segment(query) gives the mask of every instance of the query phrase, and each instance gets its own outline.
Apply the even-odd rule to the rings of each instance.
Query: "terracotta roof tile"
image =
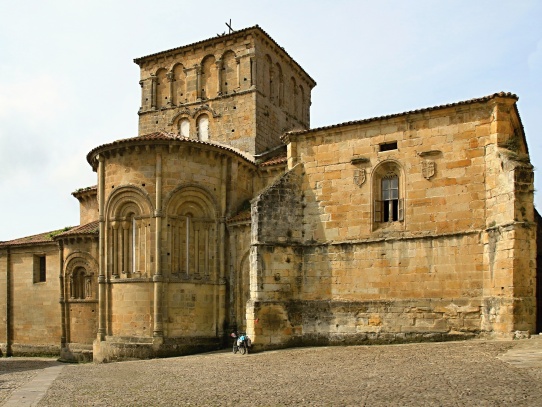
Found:
[[[95,186],[86,187],[77,189],[77,190],[72,193],[73,194],[84,192],[94,191],[95,189],[97,192],[97,185],[93,185]]]
[[[7,241],[0,243],[0,246],[19,246],[37,244],[49,243],[53,242],[55,237],[63,233],[72,229],[71,227],[66,227],[66,228],[34,235]]]
[[[195,144],[216,147],[231,152],[253,164],[255,163],[252,158],[246,155],[241,151],[231,147],[224,145],[220,143],[203,141],[194,139],[190,139],[179,135],[179,134],[160,131],[161,132],[156,132],[131,138],[127,138],[118,140],[98,146],[91,150],[87,155],[87,160],[92,166],[92,158],[96,153],[98,151],[102,149],[115,147],[127,143],[155,141],[159,142],[162,141],[170,141]]]
[[[71,236],[82,235],[98,235],[99,231],[99,221],[95,221],[82,225],[74,227],[71,229],[55,236],[55,238],[62,238]]]
[[[439,105],[432,107],[424,108],[393,114],[346,122],[307,130],[295,131],[291,131],[284,134],[281,138],[282,139],[289,135],[294,135],[292,136],[307,134],[315,132],[347,126],[368,123],[374,121],[399,117],[407,115],[428,112],[456,106],[465,105],[476,103],[485,102],[497,97],[503,97],[512,98],[518,100],[518,96],[509,92],[498,92],[484,97],[471,99],[448,104]]]
[[[251,213],[250,209],[248,209],[240,212],[227,220],[227,223],[232,223],[246,221],[250,221],[251,219]]]
[[[287,158],[286,154],[281,154],[281,155],[273,157],[259,164],[260,167],[273,166],[273,165],[286,164],[287,162]]]

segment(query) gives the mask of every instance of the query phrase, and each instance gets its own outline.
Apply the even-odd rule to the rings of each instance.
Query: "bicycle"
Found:
[[[241,333],[237,335],[236,333],[232,333],[230,336],[234,339],[233,346],[233,352],[235,355],[238,351],[241,355],[248,354],[248,350],[251,344],[251,342],[249,338],[246,334],[247,333]]]

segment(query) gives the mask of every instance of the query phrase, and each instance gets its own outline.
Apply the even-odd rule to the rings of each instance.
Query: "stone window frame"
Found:
[[[402,228],[405,222],[405,177],[403,169],[400,163],[395,160],[385,160],[378,164],[375,168],[372,175],[372,211],[373,229],[383,228],[387,227]],[[384,197],[383,188],[383,181],[397,177],[397,189],[396,198],[388,197]],[[388,211],[384,210],[387,203]],[[395,212],[396,216],[392,216]]]
[[[64,294],[68,302],[97,302],[97,282],[96,277],[99,267],[97,261],[88,252],[84,252],[77,250],[69,255],[65,260],[64,275],[65,286],[64,289]]]
[[[46,254],[35,254],[33,257],[33,284],[41,283],[45,283],[47,281],[46,258]]]
[[[84,266],[79,265],[74,268],[70,275],[69,296],[70,300],[93,300],[93,273],[89,273]]]
[[[164,204],[168,229],[168,254],[169,258],[167,267],[173,275],[184,278],[207,279],[211,276],[215,276],[218,271],[218,247],[217,243],[218,235],[218,205],[211,192],[195,184],[185,184],[179,186],[166,197]],[[179,227],[182,227],[182,235],[173,236],[175,228],[180,232]]]
[[[190,138],[191,122],[189,118],[189,117],[184,116],[179,118],[177,128],[178,126],[178,132],[181,137],[184,137],[188,139]],[[182,129],[182,125],[183,123],[187,123],[188,125],[188,131],[186,135],[183,134]]]
[[[211,123],[210,116],[207,112],[203,111],[195,117],[196,128],[197,140],[207,142],[211,140]],[[200,121],[204,118],[208,119],[207,120],[207,130],[204,139],[203,136]]]
[[[106,233],[108,244],[106,249],[108,274],[113,278],[134,278],[148,272],[148,263],[144,257],[147,253],[149,241],[147,235],[153,233],[150,220],[154,209],[147,193],[139,187],[129,185],[120,187],[109,197],[106,210],[107,218]]]

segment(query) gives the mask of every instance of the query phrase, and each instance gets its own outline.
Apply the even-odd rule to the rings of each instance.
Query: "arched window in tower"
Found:
[[[179,134],[183,137],[189,138],[190,132],[190,123],[188,119],[181,119],[181,121],[179,123]]]
[[[277,88],[276,93],[275,91],[277,106],[282,107],[284,103],[284,78],[282,73],[282,69],[279,63],[278,62],[275,66],[275,83]]]
[[[263,76],[263,85],[262,87],[264,95],[268,97],[271,97],[272,92],[271,88],[272,76],[272,61],[270,56],[266,55],[264,59]]]
[[[158,70],[156,75],[157,79],[156,88],[156,107],[159,108],[166,106],[168,101],[168,97],[169,91],[168,92],[169,84],[167,77],[167,70],[163,69]]]
[[[304,125],[306,121],[306,109],[305,94],[303,86],[299,85],[299,95],[300,115],[299,119]]]
[[[298,118],[298,89],[296,83],[295,77],[291,77],[290,80],[290,113],[295,116],[294,117]]]
[[[173,105],[179,105],[187,102],[188,101],[186,93],[186,75],[182,64],[177,64],[173,70],[173,91],[171,96]]]
[[[232,93],[234,89],[238,86],[237,79],[237,63],[235,59],[235,54],[231,51],[227,51],[222,58],[221,89],[223,94],[228,94]]]
[[[204,114],[198,117],[197,122],[198,139],[202,141],[208,141],[209,139],[209,120],[208,116]]]
[[[213,98],[217,96],[218,90],[217,71],[216,60],[214,56],[210,55],[210,56],[205,57],[202,63],[201,78],[201,98],[206,99]]]

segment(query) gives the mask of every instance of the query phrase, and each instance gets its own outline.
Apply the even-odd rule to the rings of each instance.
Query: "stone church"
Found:
[[[533,204],[533,171],[515,94],[501,93],[445,105],[310,129],[311,91],[317,82],[261,28],[256,26],[133,60],[140,68],[141,103],[138,136],[98,146],[88,153],[87,162],[96,174],[96,185],[73,192],[80,205],[80,225],[0,243],[0,349],[3,355],[56,354],[67,360],[107,361],[180,355],[228,346],[230,331],[247,331],[257,349],[324,344],[364,344],[480,337],[509,338],[517,331],[535,333],[540,329],[540,299],[537,295],[537,220]]]

